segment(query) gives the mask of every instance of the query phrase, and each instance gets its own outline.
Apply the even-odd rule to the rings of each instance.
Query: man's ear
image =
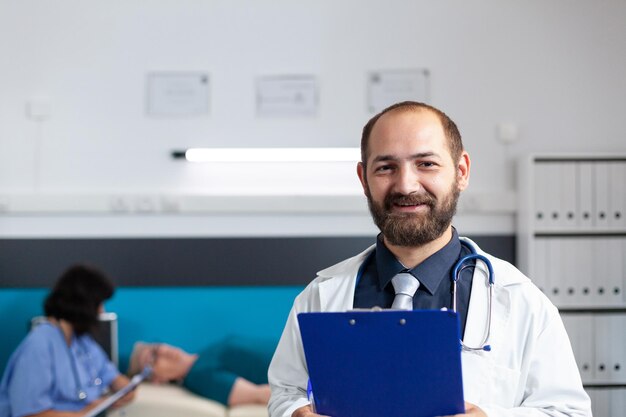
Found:
[[[459,160],[457,167],[458,185],[459,191],[463,191],[468,187],[469,183],[470,173],[470,169],[471,163],[469,155],[466,151],[463,151]]]
[[[367,196],[367,188],[368,190],[367,183],[366,172],[366,168],[363,162],[358,162],[357,167],[357,174],[361,183],[364,192]]]

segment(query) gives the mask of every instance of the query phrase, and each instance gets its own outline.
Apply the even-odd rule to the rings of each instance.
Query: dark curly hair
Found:
[[[71,267],[60,276],[52,290],[45,300],[44,309],[46,316],[65,320],[71,324],[75,333],[79,335],[92,331],[98,323],[98,309],[104,301],[112,297],[114,290],[114,285],[104,273],[93,267],[86,265],[78,264]]]

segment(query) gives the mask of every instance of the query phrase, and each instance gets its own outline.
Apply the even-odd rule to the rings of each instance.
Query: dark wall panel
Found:
[[[374,242],[375,237],[337,237],[291,238],[200,238],[112,239],[0,239],[0,287],[49,287],[68,265],[78,262],[86,262],[101,268],[111,276],[118,286],[213,286],[270,285],[300,285],[309,282],[317,271],[360,252]],[[515,250],[515,236],[472,236],[483,249],[499,257],[514,262]]]

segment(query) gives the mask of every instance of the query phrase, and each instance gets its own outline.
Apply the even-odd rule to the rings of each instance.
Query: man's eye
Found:
[[[435,167],[436,165],[435,163],[431,162],[420,162],[418,165],[418,166],[428,168]]]
[[[392,166],[388,165],[382,165],[384,166],[380,166],[375,169],[375,172],[383,172],[390,171],[392,168]]]

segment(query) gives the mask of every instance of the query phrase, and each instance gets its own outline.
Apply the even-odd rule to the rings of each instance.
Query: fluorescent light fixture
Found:
[[[177,158],[184,158],[188,161],[193,162],[355,162],[360,161],[360,148],[191,148],[184,151],[172,151],[172,157]]]

